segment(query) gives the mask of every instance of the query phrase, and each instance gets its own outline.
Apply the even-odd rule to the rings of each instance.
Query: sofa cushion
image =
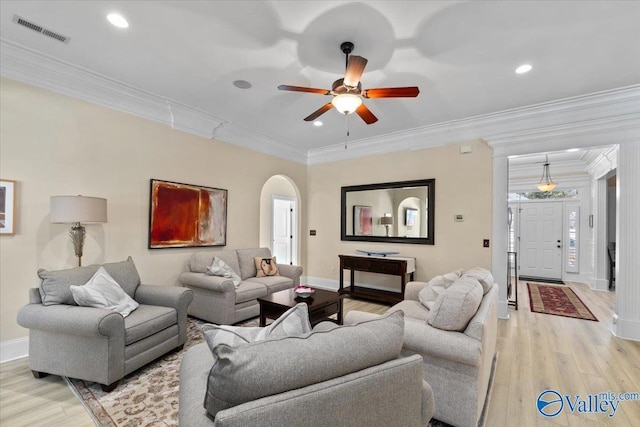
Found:
[[[267,289],[267,293],[272,293],[287,289],[293,288],[293,280],[285,276],[271,276],[267,277],[259,277],[249,278],[245,281],[248,282],[258,283],[264,285]]]
[[[264,340],[282,338],[288,336],[302,335],[311,331],[311,327],[308,314],[308,308],[306,304],[300,303],[288,310],[272,323],[265,327],[241,327],[222,325],[207,324],[203,325],[201,329],[208,345],[211,350],[218,344],[225,344],[230,346]]]
[[[257,298],[268,295],[268,288],[263,284],[258,282],[247,280],[243,280],[240,284],[235,291],[236,304],[257,299]]]
[[[479,281],[483,288],[483,294],[486,294],[491,288],[494,282],[494,278],[489,270],[480,267],[476,267],[469,270],[465,271],[462,277],[471,277],[475,278]]]
[[[138,308],[125,318],[125,345],[128,345],[148,337],[173,325],[178,323],[177,314],[176,309],[169,307],[141,304]]]
[[[243,281],[251,277],[256,277],[257,271],[255,264],[255,257],[260,257],[269,258],[272,256],[270,250],[267,248],[252,248],[248,249],[240,249],[236,250],[239,264],[240,268],[239,273]]]
[[[429,310],[422,304],[418,301],[410,300],[404,300],[387,309],[387,313],[398,311],[402,311],[406,318],[411,318],[426,321],[428,316]]]
[[[118,312],[125,318],[140,305],[131,298],[109,274],[103,267],[99,267],[96,272],[87,283],[82,286],[69,286],[76,303],[81,306],[109,309]]]
[[[201,251],[194,252],[191,256],[189,264],[189,268],[191,272],[203,273],[207,274],[207,268],[211,266],[214,257],[217,257],[230,267],[237,273],[240,273],[240,269],[236,250],[222,250],[214,253]]]
[[[260,277],[275,276],[279,275],[276,257],[255,257],[254,261],[257,273],[256,272],[256,277]]]
[[[100,265],[89,265],[89,266],[53,271],[49,271],[42,269],[38,269],[38,276],[42,279],[39,287],[42,303],[45,306],[57,304],[77,305],[73,297],[70,286],[82,286],[95,274]]]
[[[380,364],[398,357],[401,351],[404,331],[404,318],[402,312],[396,312],[383,317],[350,326],[342,326],[331,330],[314,332],[300,336],[255,342],[234,347],[223,344],[216,346],[213,351],[215,361],[209,373],[205,403],[205,407],[210,415],[215,416],[218,411],[266,396],[272,395],[328,380]]]
[[[432,309],[434,303],[438,296],[446,289],[454,283],[457,279],[461,277],[463,270],[461,269],[442,275],[436,276],[429,281],[427,285],[418,294],[419,301],[428,309]]]
[[[235,271],[232,267],[227,264],[221,259],[215,256],[211,264],[207,269],[205,273],[210,275],[228,278],[232,280],[232,281],[237,289],[241,281],[240,277]]]
[[[483,294],[483,289],[477,279],[470,277],[464,277],[459,279],[452,285],[439,295],[428,315],[427,322],[435,328],[452,331],[463,331],[476,312],[482,300]]]

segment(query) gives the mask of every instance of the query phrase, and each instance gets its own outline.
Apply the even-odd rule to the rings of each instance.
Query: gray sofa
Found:
[[[432,388],[423,378],[423,359],[418,356],[398,358],[402,344],[402,313],[394,313],[385,318],[375,321],[353,326],[338,326],[330,322],[319,323],[309,334],[240,345],[234,349],[224,345],[219,351],[212,350],[205,344],[199,344],[189,349],[183,357],[180,372],[179,411],[179,425],[187,427],[233,427],[290,426],[323,427],[334,425],[345,427],[385,427],[394,426],[411,427],[426,426],[433,415],[434,407]],[[218,397],[217,403],[234,399],[233,404],[219,405],[223,408],[212,417],[202,403],[210,393]],[[219,377],[228,373],[223,380]]]
[[[145,285],[140,283],[140,278],[131,258],[121,262],[103,264],[104,268],[117,282],[127,294],[141,305],[125,318],[119,313],[108,309],[77,306],[74,301],[70,286],[83,286],[101,266],[93,265],[58,271],[40,270],[41,286],[30,290],[29,303],[20,309],[17,319],[19,325],[29,329],[29,365],[35,377],[53,374],[100,383],[105,391],[111,391],[121,378],[170,351],[184,346],[187,334],[187,308],[194,294],[187,288]]]
[[[302,273],[302,267],[294,265],[278,264],[279,276],[256,277],[257,271],[254,261],[255,257],[270,258],[272,252],[267,248],[227,250],[212,252],[196,252],[192,254],[188,266],[188,271],[181,274],[179,280],[185,286],[193,290],[195,299],[189,308],[189,315],[218,324],[230,325],[259,315],[259,305],[256,299],[281,290],[292,288],[300,284],[300,277]],[[214,257],[218,257],[234,270],[239,275],[241,280],[240,284],[236,287],[230,278],[215,276],[207,274],[207,270],[212,264]]]
[[[462,331],[439,330],[428,323],[429,310],[419,300],[419,292],[428,284],[423,282],[408,282],[405,292],[405,300],[390,308],[388,312],[402,310],[405,314],[405,326],[402,356],[421,355],[424,361],[424,378],[432,385],[435,399],[435,411],[434,418],[457,427],[476,427],[481,420],[495,362],[497,334],[497,307],[498,285],[494,283],[488,287],[488,291],[484,294],[475,314]],[[351,324],[378,317],[374,314],[352,311],[345,316],[344,324]]]

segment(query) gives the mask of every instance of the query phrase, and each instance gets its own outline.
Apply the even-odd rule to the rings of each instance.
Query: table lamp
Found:
[[[74,246],[75,255],[78,257],[78,266],[81,266],[81,258],[83,254],[83,250],[84,240],[86,232],[85,227],[80,223],[95,222],[107,222],[107,200],[103,198],[79,196],[50,196],[50,223],[71,223],[76,224],[70,228],[69,234]]]
[[[393,217],[391,216],[386,216],[386,215],[380,218],[380,224],[385,226],[386,228],[386,237],[389,237],[389,227],[394,224]]]

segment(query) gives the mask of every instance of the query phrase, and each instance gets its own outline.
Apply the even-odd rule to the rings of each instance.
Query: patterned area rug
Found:
[[[79,398],[98,426],[107,427],[136,427],[140,426],[151,427],[178,427],[179,369],[182,357],[189,347],[204,341],[200,328],[205,322],[192,318],[188,318],[188,338],[182,351],[170,353],[125,377],[119,383],[116,389],[109,393],[103,392],[99,384],[87,381],[65,378],[71,389]],[[433,419],[428,427],[452,427],[447,424]],[[241,323],[242,326],[258,326],[258,318]]]
[[[546,285],[534,283],[527,283],[530,300],[530,307],[532,312],[556,315],[594,321],[599,321],[570,287],[564,286]]]

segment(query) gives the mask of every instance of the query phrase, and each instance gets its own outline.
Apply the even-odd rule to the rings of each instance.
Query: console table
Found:
[[[391,256],[384,257],[370,256],[344,255],[339,255],[340,261],[339,286],[339,293],[349,295],[358,298],[368,299],[393,304],[403,300],[408,274],[410,280],[414,280],[415,264],[415,258]],[[392,275],[401,277],[401,292],[394,292],[381,290],[359,286],[355,286],[355,271]],[[344,288],[344,269],[350,270],[350,287]]]

